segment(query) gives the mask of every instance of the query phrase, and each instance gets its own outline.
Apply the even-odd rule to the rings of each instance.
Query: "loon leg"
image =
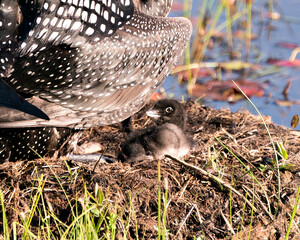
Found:
[[[86,163],[97,162],[99,161],[101,163],[112,163],[116,162],[116,161],[108,157],[103,155],[104,154],[88,154],[80,155],[72,154],[68,154],[67,156],[69,160],[73,160],[71,161]]]

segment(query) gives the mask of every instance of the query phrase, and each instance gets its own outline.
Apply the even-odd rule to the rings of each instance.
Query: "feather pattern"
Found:
[[[27,101],[45,112],[50,117],[49,121],[12,109],[0,106],[0,127],[4,128],[23,127],[58,126],[81,128],[115,123],[124,120],[142,108],[154,92],[159,88],[188,43],[191,33],[191,25],[188,19],[182,18],[167,18],[163,16],[169,12],[172,1],[162,1],[160,6],[164,6],[160,12],[153,9],[160,9],[154,6],[152,10],[142,1],[140,5],[129,0],[43,0],[36,4],[36,16],[32,24],[32,28],[25,37],[18,34],[19,44],[11,66],[12,72],[1,79],[7,83],[20,94],[26,97]]]

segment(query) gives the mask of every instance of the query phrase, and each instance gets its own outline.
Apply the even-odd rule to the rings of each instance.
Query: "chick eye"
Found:
[[[168,107],[165,109],[166,113],[169,113],[173,112],[173,108],[172,107]]]

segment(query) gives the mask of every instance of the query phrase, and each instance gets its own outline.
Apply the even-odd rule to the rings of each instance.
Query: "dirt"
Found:
[[[59,157],[47,157],[30,161],[7,162],[0,165],[0,179],[9,225],[14,221],[19,221],[30,211],[30,199],[38,184],[37,176],[43,175],[42,182],[44,186],[43,197],[59,219],[67,224],[71,223],[71,212],[65,195],[55,176],[59,177],[67,195],[73,206],[82,204],[75,201],[84,195],[84,184],[91,194],[98,188],[102,190],[106,200],[112,201],[111,212],[117,205],[124,220],[129,214],[136,215],[131,220],[127,239],[136,239],[136,227],[140,238],[149,239],[157,239],[158,180],[158,165],[160,166],[162,196],[166,189],[168,193],[167,226],[170,239],[217,239],[246,239],[250,233],[250,239],[284,239],[290,220],[300,179],[300,132],[290,130],[272,123],[270,117],[264,117],[274,143],[282,142],[288,154],[287,160],[279,157],[280,171],[280,199],[278,199],[278,171],[274,164],[274,150],[267,132],[260,118],[245,111],[233,113],[227,110],[217,110],[189,101],[186,105],[189,120],[187,129],[195,141],[194,149],[180,161],[169,158],[143,162],[133,165],[120,163],[100,164],[93,171],[94,163],[87,164],[70,161],[64,156],[67,148],[60,149]],[[119,147],[125,136],[120,125],[115,125],[85,130],[78,141],[79,146],[92,141],[100,143],[104,154],[115,160]],[[300,211],[299,207],[290,232],[289,239],[300,239],[299,232]],[[150,120],[144,116],[143,111],[135,116],[134,128],[140,128],[151,124]],[[38,212],[33,216],[32,231],[37,231],[38,220]],[[78,173],[75,179],[69,178],[70,172]],[[122,228],[118,227],[116,236],[122,236]],[[0,239],[3,235],[2,222],[0,218]],[[129,211],[129,201],[132,201],[133,210]],[[18,228],[20,236],[23,231]],[[56,228],[54,221],[52,227]]]

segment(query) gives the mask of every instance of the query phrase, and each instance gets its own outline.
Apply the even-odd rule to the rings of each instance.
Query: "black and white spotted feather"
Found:
[[[173,0],[133,0],[135,7],[140,11],[147,14],[147,15],[159,17],[163,17],[167,16],[170,11],[172,6]]]
[[[48,128],[52,127],[69,127],[82,128],[115,123],[127,118],[139,110],[163,82],[184,50],[191,35],[191,23],[185,18],[166,18],[172,4],[172,0],[0,0],[0,129],[0,160],[32,158],[36,156],[31,147],[42,155],[49,153],[59,146],[69,132],[61,128]]]
[[[162,83],[171,70],[174,64],[181,55],[190,37],[191,31],[191,23],[185,18],[169,18],[161,17],[169,13],[171,1],[154,1],[149,5],[148,1],[141,1],[139,5],[131,0],[48,0],[28,1],[6,0],[14,7],[18,14],[13,15],[15,34],[12,38],[18,44],[16,49],[12,49],[12,60],[5,64],[0,65],[5,67],[10,73],[2,76],[0,81],[5,81],[29,102],[35,105],[49,116],[50,121],[44,120],[17,110],[0,107],[0,127],[4,128],[50,126],[62,126],[82,128],[119,122],[128,117],[140,109]],[[5,17],[4,7],[0,7],[3,12],[0,21],[3,25]],[[159,5],[163,6],[161,11],[157,10]],[[30,16],[24,15],[31,11]]]
[[[68,128],[58,128],[46,127],[44,128],[28,128],[0,129],[0,163],[2,163],[9,160],[12,161],[23,159],[35,159],[45,155],[50,156],[55,152],[68,137],[72,133],[72,129]]]

